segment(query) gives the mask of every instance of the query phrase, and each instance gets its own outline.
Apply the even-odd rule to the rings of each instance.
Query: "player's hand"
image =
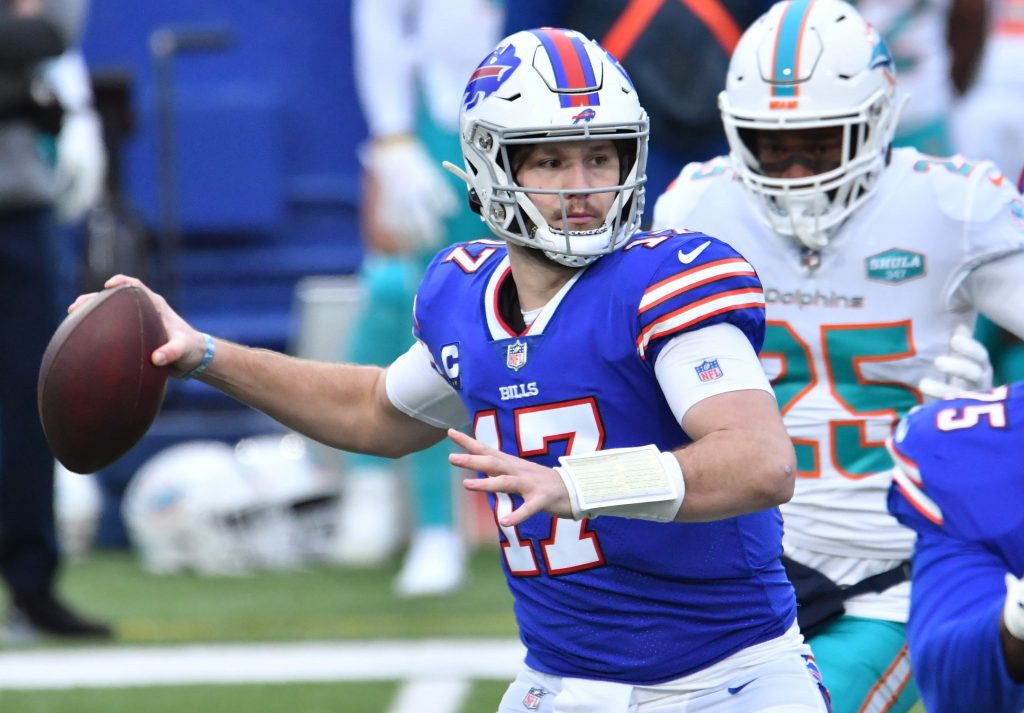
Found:
[[[81,220],[91,208],[97,204],[103,193],[107,167],[107,157],[99,117],[91,110],[69,112],[64,116],[61,129],[56,139],[56,155],[55,178],[57,191],[56,204],[58,218],[65,223],[73,223]]]
[[[949,352],[936,358],[934,365],[943,378],[939,379],[924,377],[917,386],[925,397],[936,400],[941,399],[954,398],[965,392],[985,392],[992,388],[993,370],[987,349],[971,336],[970,330],[965,325],[958,325],[950,339]]]
[[[449,456],[451,464],[470,470],[482,472],[489,477],[463,479],[463,485],[468,490],[482,492],[519,494],[523,499],[523,505],[500,518],[499,524],[503,526],[516,526],[538,512],[546,512],[555,517],[572,518],[569,495],[561,478],[553,469],[504,453],[454,429],[449,429],[447,436],[467,453],[454,453]]]
[[[1005,578],[1007,593],[1003,611],[1003,622],[1008,632],[1016,639],[1024,640],[1024,577],[1019,579],[1011,573],[1006,573]]]
[[[438,247],[443,239],[443,220],[456,211],[457,203],[455,192],[446,179],[439,166],[435,165],[418,140],[411,136],[380,138],[371,143],[365,157],[365,167],[376,182],[379,193],[371,216],[378,228],[388,234],[402,247],[409,251]]]
[[[108,279],[103,286],[108,289],[126,285],[142,289],[152,301],[163,323],[169,340],[153,352],[152,361],[157,366],[170,366],[179,376],[187,373],[199,365],[206,353],[206,343],[203,335],[192,327],[172,309],[163,297],[149,289],[140,279],[120,274]],[[95,293],[86,293],[78,296],[68,309],[68,314],[72,313],[92,298]]]

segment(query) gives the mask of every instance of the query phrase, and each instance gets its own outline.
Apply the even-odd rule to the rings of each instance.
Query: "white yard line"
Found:
[[[115,687],[159,685],[384,680],[449,682],[446,695],[459,695],[454,684],[464,679],[513,679],[526,653],[517,640],[428,639],[424,640],[309,643],[197,645],[166,647],[108,647],[0,652],[0,689],[54,689],[78,687]]]

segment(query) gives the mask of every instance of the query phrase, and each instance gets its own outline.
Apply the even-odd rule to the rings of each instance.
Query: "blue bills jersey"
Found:
[[[758,351],[764,336],[763,294],[755,272],[743,258],[724,243],[700,234],[679,235],[670,232],[638,235],[622,249],[577,272],[523,332],[510,325],[499,305],[512,283],[505,245],[495,241],[468,242],[442,251],[427,270],[415,304],[415,332],[431,353],[436,368],[460,395],[472,420],[475,437],[508,453],[554,467],[561,455],[652,443],[664,450],[681,448],[689,441],[661,393],[653,365],[671,336],[724,321],[739,327]],[[781,552],[781,519],[777,508],[719,521],[695,524],[657,523],[608,516],[579,522],[538,514],[517,527],[500,527],[501,553],[529,666],[554,675],[646,684],[668,681],[702,669],[746,647],[784,634],[795,618],[795,599],[778,559]],[[521,499],[499,493],[490,503],[499,515],[519,506]],[[719,379],[722,367],[707,363],[694,366],[694,379]]]
[[[897,467],[889,496],[889,509],[898,520],[919,533],[913,561],[913,580],[908,636],[912,667],[928,713],[963,711],[1004,711],[1016,713],[1024,709],[1024,686],[1009,679],[1002,654],[999,627],[1005,595],[1004,574],[1024,575],[1024,475],[1020,460],[1024,449],[1024,382],[1010,387],[1001,387],[990,394],[937,402],[912,411],[901,423],[890,445]]]

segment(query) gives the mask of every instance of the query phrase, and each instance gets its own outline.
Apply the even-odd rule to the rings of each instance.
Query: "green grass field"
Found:
[[[452,597],[405,600],[395,598],[390,589],[398,564],[383,569],[359,570],[326,567],[291,573],[271,573],[239,578],[200,578],[192,576],[154,576],[141,571],[129,553],[101,553],[65,569],[60,590],[83,611],[114,622],[118,636],[107,648],[195,643],[384,640],[446,637],[515,639],[516,633],[510,598],[501,573],[496,549],[487,547],[472,555],[468,585]],[[0,711],[24,713],[139,713],[233,711],[249,713],[339,711],[347,713],[386,713],[398,690],[398,682],[376,681],[351,683],[307,683],[260,685],[199,685],[49,690],[0,690]],[[508,681],[474,681],[459,713],[494,711]],[[75,649],[48,641],[2,649],[40,651]]]
[[[120,647],[249,642],[328,642],[423,639],[514,639],[517,632],[496,549],[488,546],[472,554],[468,585],[453,597],[404,600],[394,597],[390,588],[398,563],[382,569],[358,570],[327,567],[292,573],[276,573],[238,578],[201,578],[190,576],[156,576],[142,573],[129,553],[99,553],[86,562],[67,566],[61,588],[69,600],[87,612],[114,622],[118,640],[101,646],[114,651]],[[174,685],[38,690],[0,689],[0,711],[23,713],[246,713],[387,713],[398,696],[401,681],[376,681],[227,685]],[[509,680],[474,680],[457,713],[493,713]],[[54,652],[74,651],[76,647],[46,642],[0,648],[0,653],[13,651]],[[910,713],[924,713],[919,705]]]
[[[500,567],[496,549],[485,548],[473,554],[467,586],[450,598],[398,599],[390,591],[398,564],[379,569],[320,568],[288,573],[270,573],[238,578],[202,578],[191,576],[153,576],[140,571],[130,555],[105,553],[93,557],[90,561],[68,567],[61,586],[68,599],[93,614],[114,621],[122,644],[191,642],[327,640],[377,638],[419,638],[440,636],[493,637],[515,637],[516,631],[509,594]]]

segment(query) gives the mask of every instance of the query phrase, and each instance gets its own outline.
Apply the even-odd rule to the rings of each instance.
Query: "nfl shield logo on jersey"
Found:
[[[531,687],[523,699],[523,704],[526,709],[531,711],[536,710],[539,708],[542,698],[548,693],[545,689],[538,687]]]
[[[716,360],[706,360],[702,363],[694,368],[701,382],[707,382],[719,379],[723,376],[723,372]]]
[[[506,364],[508,368],[517,371],[523,367],[527,361],[527,343],[522,342],[517,339],[515,343],[508,345],[506,355]]]

